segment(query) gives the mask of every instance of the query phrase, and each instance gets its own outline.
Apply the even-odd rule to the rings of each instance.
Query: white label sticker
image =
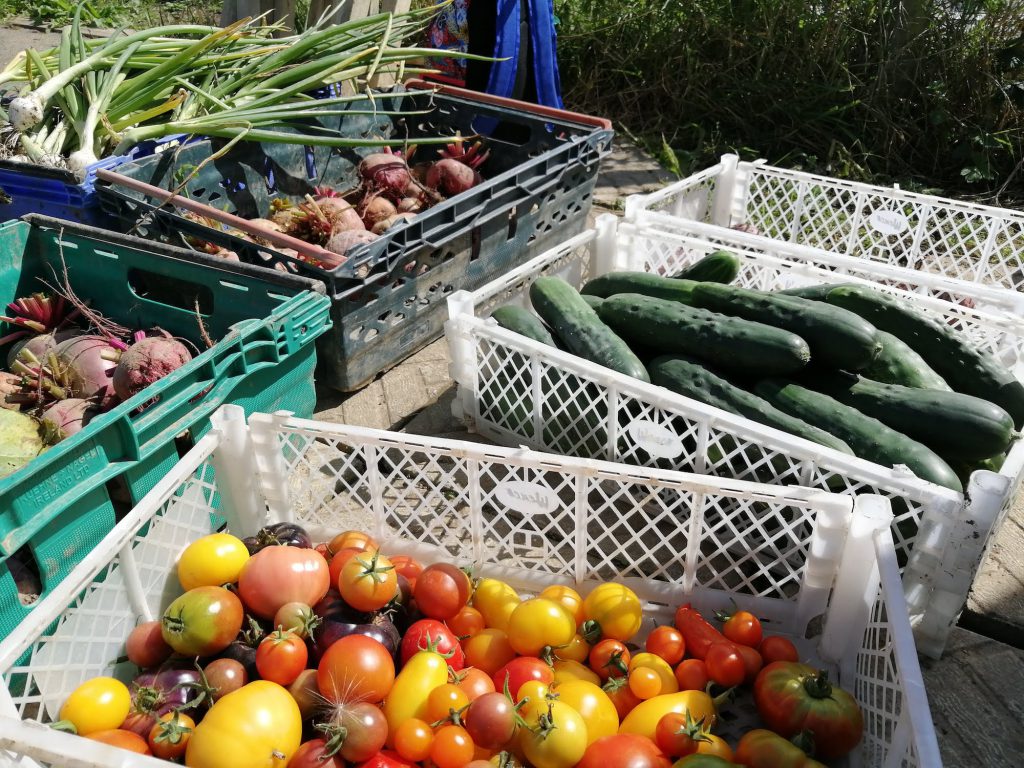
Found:
[[[646,420],[638,420],[630,424],[627,431],[634,443],[653,457],[670,459],[678,456],[685,450],[679,437],[669,430],[662,426]]]
[[[513,510],[526,514],[550,513],[555,509],[558,502],[556,495],[548,488],[542,485],[526,481],[512,481],[498,484],[495,489],[497,499]]]
[[[907,219],[902,213],[895,211],[884,211],[880,210],[872,213],[869,218],[869,222],[876,231],[886,235],[896,235],[908,229],[909,223]]]

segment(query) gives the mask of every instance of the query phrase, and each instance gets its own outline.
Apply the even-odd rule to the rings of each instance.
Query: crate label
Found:
[[[636,445],[653,457],[669,459],[677,457],[683,452],[684,448],[682,441],[677,435],[663,426],[647,420],[638,420],[631,423],[627,429],[627,433]]]
[[[39,479],[34,485],[23,492],[22,497],[25,501],[43,507],[68,491],[86,480],[104,467],[96,463],[101,459],[100,452],[95,446],[85,451],[58,471]]]
[[[880,210],[872,213],[869,218],[869,222],[875,231],[885,235],[895,235],[904,231],[909,228],[908,218],[898,211],[886,211]]]
[[[502,503],[513,510],[526,514],[546,514],[554,511],[558,502],[557,496],[548,488],[540,484],[527,481],[511,481],[498,484],[495,488],[495,496]]]

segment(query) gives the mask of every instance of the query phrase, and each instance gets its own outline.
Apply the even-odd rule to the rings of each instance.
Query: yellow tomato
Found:
[[[529,721],[531,714],[534,718],[546,710],[548,699],[549,687],[543,682],[536,680],[529,680],[521,685],[515,696],[517,702],[524,702],[520,708],[520,714]]]
[[[587,729],[588,746],[599,738],[615,734],[619,727],[619,718],[616,708],[606,693],[596,684],[583,680],[571,680],[557,685],[553,691],[559,695],[558,700],[568,705],[582,716]]]
[[[588,744],[587,728],[581,715],[567,704],[557,700],[549,702],[545,711],[538,716],[525,718],[530,728],[524,729],[521,743],[525,757],[534,768],[571,768],[581,760]]]
[[[235,536],[225,533],[214,533],[197,539],[187,546],[180,556],[177,566],[178,578],[183,588],[187,591],[200,586],[220,586],[237,581],[243,566],[249,558],[248,550],[242,541]]]
[[[586,621],[595,621],[600,627],[603,638],[612,638],[624,643],[630,640],[640,629],[642,618],[642,605],[636,594],[624,585],[613,583],[606,583],[598,586],[587,595],[583,605]]]
[[[601,682],[600,677],[592,670],[584,665],[576,661],[556,659],[553,665],[554,673],[554,683],[563,683],[572,680],[585,680],[598,686]]]
[[[509,641],[507,633],[497,629],[487,628],[461,642],[466,658],[466,665],[478,668],[484,671],[487,675],[492,676],[503,666],[513,659],[516,654]]]
[[[639,667],[644,667],[654,670],[658,675],[661,681],[660,694],[674,693],[679,690],[678,681],[671,666],[662,658],[652,653],[642,652],[632,657],[628,667],[630,672]]]
[[[188,744],[184,763],[190,768],[284,768],[300,745],[302,730],[302,722],[298,706],[286,689],[272,681],[256,680],[219,699],[197,725]]]
[[[714,756],[730,762],[734,760],[734,752],[727,742],[720,737],[714,734],[706,733],[707,741],[699,741],[696,754]],[[818,761],[812,761],[808,760],[808,765]]]
[[[84,682],[71,693],[60,709],[59,719],[72,723],[78,734],[83,736],[100,731],[118,728],[128,716],[131,703],[131,698],[128,688],[120,681],[111,677],[95,677]]]
[[[555,649],[555,658],[570,661],[585,662],[589,656],[590,646],[581,634],[576,633],[567,645]]]
[[[566,645],[572,640],[576,629],[571,615],[559,604],[544,598],[533,598],[520,603],[512,612],[508,626],[509,641],[516,652],[524,656],[538,656],[546,648],[555,648]]]
[[[659,695],[640,703],[629,712],[620,724],[619,733],[631,733],[641,735],[654,740],[657,723],[666,714],[671,712],[684,713],[688,711],[695,722],[704,717],[706,727],[711,728],[717,720],[713,699],[703,691],[684,691],[681,692]]]
[[[547,587],[539,593],[538,597],[546,598],[560,604],[564,608],[569,612],[578,627],[585,619],[583,609],[583,600],[580,594],[575,590],[570,587],[561,585],[552,585]]]
[[[513,611],[520,602],[519,596],[513,588],[504,582],[489,578],[483,578],[477,585],[472,598],[473,606],[479,610],[484,617],[487,627],[507,631],[509,620]]]

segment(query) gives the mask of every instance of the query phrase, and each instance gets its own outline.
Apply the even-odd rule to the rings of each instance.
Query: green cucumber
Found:
[[[555,347],[555,341],[536,315],[521,307],[513,305],[507,305],[495,309],[490,315],[502,327],[537,341]]]
[[[613,272],[595,278],[587,282],[581,290],[581,294],[607,298],[614,295],[627,293],[644,295],[652,297],[689,303],[690,293],[697,282],[664,277],[645,272]]]
[[[603,323],[595,312],[572,286],[560,278],[544,276],[536,279],[530,287],[530,297],[533,307],[570,351],[583,358],[638,379],[649,381],[646,369],[629,347],[613,330]]]
[[[680,303],[636,294],[620,294],[607,299],[598,309],[599,317],[628,341],[663,353],[682,352],[710,362],[721,368],[736,372],[761,376],[791,374],[803,368],[810,359],[810,351],[806,342],[797,335],[781,329],[684,305]]]
[[[1013,422],[1008,413],[997,405],[970,395],[949,391],[927,390],[879,382],[857,376],[824,373],[806,380],[807,385],[881,421],[893,429],[929,447],[949,463],[985,459],[1005,452],[1015,436]]]
[[[696,281],[703,281],[727,284],[732,282],[736,277],[740,268],[740,260],[734,253],[724,250],[719,250],[709,254],[693,264],[685,268],[675,275],[674,278]]]
[[[942,377],[929,367],[921,357],[912,348],[897,337],[887,332],[879,330],[878,334],[882,348],[875,360],[859,373],[865,377],[882,383],[895,384],[922,389],[930,389],[948,391],[953,391]]]
[[[851,283],[824,283],[781,290],[774,293],[778,295],[792,296],[817,301],[825,301],[827,293],[831,290],[838,287],[859,287],[859,284]]]
[[[652,361],[648,367],[652,383],[704,403],[848,454],[854,454],[847,444],[828,432],[813,426],[776,408],[761,398],[734,385],[709,370],[697,359],[684,356],[662,356]]]
[[[963,487],[955,471],[939,456],[926,446],[887,426],[883,423],[825,394],[800,386],[793,382],[777,379],[765,379],[756,385],[754,392],[779,409],[829,432],[847,443],[857,457],[891,468],[898,464],[906,465],[918,478],[962,493]]]
[[[701,283],[692,290],[692,302],[694,306],[787,330],[803,338],[809,344],[812,359],[818,364],[837,369],[858,370],[865,367],[874,359],[881,347],[874,327],[855,313],[820,302],[791,296],[784,296],[711,283]]]
[[[581,293],[581,295],[584,300],[592,309],[596,310],[604,300],[603,298],[589,294],[585,294]]]
[[[905,302],[869,288],[861,287],[842,287],[828,291],[826,302],[854,311],[880,329],[893,334],[913,348],[935,372],[939,374],[954,391],[976,396],[1000,406],[1010,414],[1017,429],[1024,427],[1024,385],[1002,364],[990,355],[986,354],[948,325],[925,316],[907,307]]]

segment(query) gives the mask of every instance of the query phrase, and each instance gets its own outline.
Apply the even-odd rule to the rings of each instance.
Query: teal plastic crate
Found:
[[[44,289],[39,277],[52,284],[65,267],[70,288],[93,309],[119,323],[136,327],[159,326],[205,350],[188,364],[107,413],[0,482],[0,637],[4,636],[32,610],[21,603],[9,565],[15,552],[38,570],[44,596],[109,532],[122,512],[140,500],[179,460],[179,452],[209,429],[209,415],[225,403],[237,404],[248,412],[286,410],[310,416],[315,406],[314,369],[316,364],[315,339],[329,328],[330,305],[321,282],[292,275],[276,274],[150,242],[40,215],[0,224],[0,307],[19,296]],[[196,312],[196,301],[207,331],[217,344],[206,350]]]

